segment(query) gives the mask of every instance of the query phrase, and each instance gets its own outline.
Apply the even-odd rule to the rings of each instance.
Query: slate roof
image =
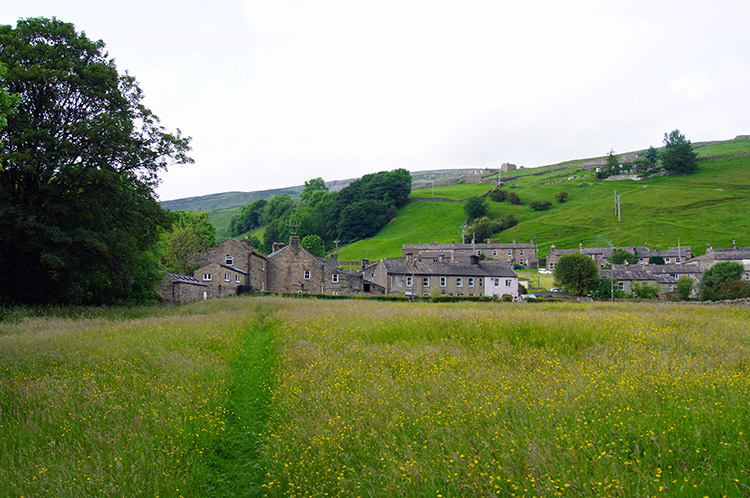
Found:
[[[203,283],[194,277],[190,276],[183,275],[171,273],[167,273],[167,277],[175,282],[191,284],[194,285],[207,286],[207,284]]]
[[[403,252],[416,251],[448,251],[452,250],[459,251],[472,251],[476,249],[482,250],[505,249],[534,249],[534,243],[477,243],[473,244],[469,243],[455,243],[447,244],[429,243],[427,244],[405,244],[401,247]]]
[[[675,279],[670,274],[657,274],[644,271],[634,270],[599,270],[600,277],[605,278],[609,278],[616,281],[654,281],[665,284],[674,283]]]
[[[738,247],[740,248],[735,248],[713,249],[714,257],[717,260],[723,260],[721,261],[732,260],[737,261],[746,259],[750,259],[750,247]]]

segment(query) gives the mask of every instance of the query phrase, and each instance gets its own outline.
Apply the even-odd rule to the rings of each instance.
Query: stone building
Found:
[[[500,168],[500,172],[506,173],[507,172],[514,171],[518,168],[515,164],[507,163],[507,162],[502,164]]]
[[[222,295],[226,295],[226,289],[231,286],[235,290],[231,293],[237,293],[237,287],[242,286],[243,290],[254,291],[252,290],[262,291],[267,289],[267,275],[268,259],[250,246],[247,240],[238,241],[230,238],[223,241],[209,251],[198,256],[194,262],[200,266],[194,273],[195,277],[202,281],[214,283],[217,287],[209,292],[219,291],[218,285],[222,285]],[[204,280],[205,274],[211,274],[211,281]],[[221,273],[230,273],[230,281],[225,280],[226,276]],[[213,278],[214,274],[219,275],[220,284]],[[239,275],[240,281],[236,281]]]
[[[360,272],[340,268],[337,261],[332,259],[315,257],[302,247],[298,236],[292,234],[289,244],[277,250],[268,256],[267,290],[275,292],[318,293],[337,295],[376,295],[385,293],[383,287],[365,280]]]
[[[610,264],[610,258],[615,251],[620,250],[634,254],[638,259],[639,264],[648,264],[649,257],[660,256],[664,258],[666,264],[682,264],[692,257],[692,249],[690,246],[678,247],[672,247],[666,250],[649,249],[648,244],[641,246],[605,247],[606,248],[586,248],[580,243],[578,249],[557,249],[553,244],[550,248],[550,251],[546,259],[546,263],[547,269],[553,271],[557,262],[562,255],[576,253],[580,253],[590,256],[596,263],[599,268],[604,268]]]
[[[704,271],[717,263],[726,261],[739,263],[743,265],[745,269],[743,277],[744,281],[750,281],[750,247],[738,247],[735,240],[730,248],[713,248],[710,244],[707,248],[706,253],[702,256],[693,259],[688,263],[696,263],[699,267],[701,271]]]
[[[480,261],[476,255],[472,256],[469,262],[431,261],[415,258],[411,254],[401,258],[387,258],[369,266],[364,270],[366,279],[385,288],[386,294],[429,295],[436,293],[454,296],[498,296],[509,295],[517,300],[519,294],[518,279],[511,264],[504,262],[496,262]]]
[[[170,273],[167,273],[161,283],[157,285],[157,291],[167,303],[186,303],[204,299],[207,288],[207,285],[201,282],[194,277]]]
[[[498,261],[507,262],[527,268],[537,268],[538,260],[533,243],[517,243],[514,239],[513,243],[480,243],[458,244],[454,243],[448,244],[407,244],[402,246],[402,256],[406,257],[409,253],[413,255],[415,259],[430,260],[437,262],[443,261],[452,262],[467,262],[472,255],[482,257],[488,261]]]
[[[232,266],[213,262],[205,265],[195,270],[194,277],[206,285],[206,297],[225,297],[239,294],[247,290],[248,292],[252,290],[248,283],[248,272]]]

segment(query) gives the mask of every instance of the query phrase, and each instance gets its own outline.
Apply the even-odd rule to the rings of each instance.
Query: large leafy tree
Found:
[[[207,213],[187,211],[174,211],[169,214],[173,219],[171,229],[163,233],[162,238],[163,247],[162,262],[165,268],[171,272],[190,276],[197,267],[193,262],[197,255],[210,249],[215,245],[215,227],[209,222]]]
[[[0,62],[0,131],[7,125],[7,116],[13,112],[18,103],[18,96],[10,94],[3,84],[4,77],[7,70],[5,66]]]
[[[142,301],[153,296],[153,284],[160,276],[159,259],[155,250],[159,227],[168,226],[168,218],[153,196],[159,173],[172,163],[189,163],[189,139],[166,131],[151,111],[141,104],[143,95],[132,75],[119,74],[102,41],[92,41],[70,24],[55,19],[33,18],[18,21],[17,26],[0,26],[0,62],[8,67],[5,83],[9,92],[20,96],[17,112],[8,117],[7,127],[0,133],[0,279],[0,298],[16,302],[101,303]]]
[[[700,300],[709,300],[736,299],[740,298],[750,297],[750,283],[746,283],[741,280],[745,270],[743,264],[737,262],[723,261],[716,264],[703,272],[700,289]]]
[[[664,140],[665,146],[660,155],[662,164],[665,170],[674,173],[681,173],[685,174],[694,172],[698,170],[697,159],[697,154],[693,149],[691,141],[686,138],[679,130],[675,130],[668,134],[665,133]]]
[[[590,257],[580,253],[573,253],[561,256],[555,266],[554,273],[554,278],[557,285],[566,289],[568,293],[578,296],[582,296],[588,293],[599,281],[598,269],[595,262]]]

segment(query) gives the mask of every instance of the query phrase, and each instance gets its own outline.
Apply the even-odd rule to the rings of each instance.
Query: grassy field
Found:
[[[94,311],[93,316],[74,318],[39,317],[0,325],[0,496],[148,496],[173,497],[224,496],[539,496],[688,497],[750,495],[750,333],[748,308],[639,304],[425,304],[237,298],[178,307],[118,312]]]
[[[478,183],[474,184],[463,184],[447,186],[435,187],[434,194],[434,198],[445,198],[457,200],[466,199],[470,197],[480,196],[495,188],[496,185],[485,183]],[[413,190],[408,198],[433,198],[433,188],[424,188],[426,189]]]

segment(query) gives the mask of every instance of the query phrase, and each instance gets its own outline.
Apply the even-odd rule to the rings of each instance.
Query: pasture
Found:
[[[748,496],[750,492],[750,310],[743,308],[633,303],[508,304],[504,303],[421,304],[242,297],[183,306],[94,313],[77,317],[29,317],[0,323],[0,478],[3,496],[157,496],[164,497],[223,496],[681,496]]]

